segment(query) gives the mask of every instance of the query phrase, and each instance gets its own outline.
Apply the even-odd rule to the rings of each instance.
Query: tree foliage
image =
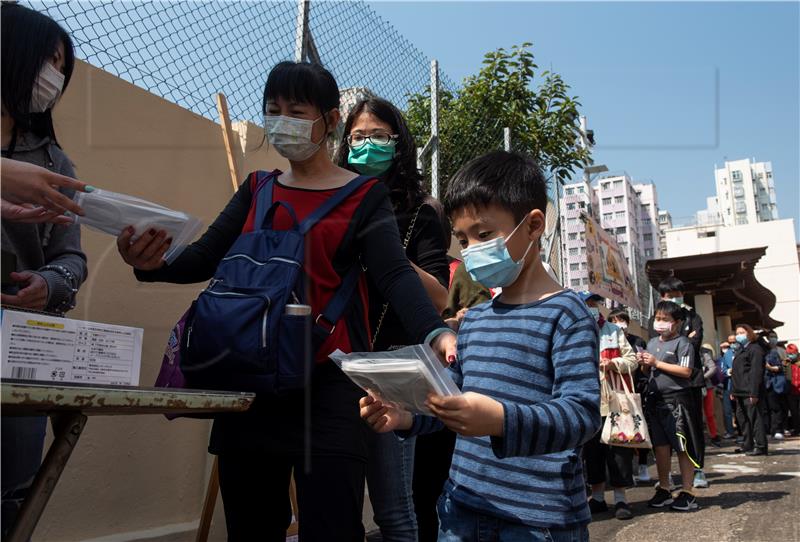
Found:
[[[461,89],[456,92],[442,88],[439,93],[440,174],[443,188],[450,177],[465,162],[490,150],[503,148],[503,127],[510,127],[512,148],[529,154],[538,160],[544,171],[562,182],[570,178],[576,169],[591,163],[590,152],[579,145],[580,126],[577,97],[568,95],[570,88],[556,72],[544,71],[538,73],[530,43],[524,43],[509,50],[502,48],[486,54],[479,73],[466,78]],[[430,136],[430,87],[423,92],[410,96],[407,117],[412,133],[421,148]]]

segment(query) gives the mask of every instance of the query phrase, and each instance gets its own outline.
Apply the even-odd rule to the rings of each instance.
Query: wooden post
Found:
[[[229,116],[227,102],[224,93],[217,93],[217,105],[220,118],[220,125],[222,129],[224,143],[227,155],[228,162],[232,185],[234,193],[238,190],[240,180],[236,158],[233,148],[233,132]]]

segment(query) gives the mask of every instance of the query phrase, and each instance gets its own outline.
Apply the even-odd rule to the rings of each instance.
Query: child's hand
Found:
[[[638,363],[645,365],[649,367],[654,367],[657,362],[656,358],[648,352],[642,352]]]
[[[429,395],[426,405],[448,428],[464,436],[503,436],[504,430],[504,409],[501,403],[487,396],[471,392],[467,392],[460,396],[441,396],[433,394]]]
[[[359,400],[360,411],[360,415],[374,431],[381,433],[385,433],[396,430],[406,430],[410,429],[413,423],[413,417],[409,412],[390,405],[386,405],[372,395],[368,395]]]

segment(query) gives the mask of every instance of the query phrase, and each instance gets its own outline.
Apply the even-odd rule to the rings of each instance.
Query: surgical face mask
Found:
[[[778,339],[776,338],[769,338],[769,344],[774,347],[777,345],[778,341]]]
[[[507,242],[526,220],[522,220],[507,238],[500,237],[471,246],[461,251],[462,258],[472,279],[478,282],[487,288],[507,287],[515,282],[522,270],[525,259],[534,241],[530,242],[525,252],[520,260],[514,261],[507,249]]]
[[[677,296],[679,297],[668,298],[667,300],[671,301],[679,305],[683,305],[684,301],[684,300],[683,296]]]
[[[56,103],[62,92],[64,84],[65,78],[64,74],[57,70],[50,61],[45,62],[33,86],[31,99],[30,110],[31,113],[42,113],[53,107]]]
[[[587,307],[590,313],[595,321],[599,320],[600,315],[600,311],[599,308],[595,307]]]
[[[388,145],[380,145],[376,144],[371,141],[367,141],[358,148],[350,148],[348,158],[348,164],[352,165],[359,173],[366,175],[373,175],[378,176],[384,174],[392,165],[395,154],[396,145],[394,141],[390,141]]]
[[[85,212],[85,216],[75,216],[75,222],[117,237],[128,227],[134,227],[133,241],[137,239],[149,229],[163,230],[167,233],[165,239],[171,238],[173,240],[163,258],[167,263],[171,263],[195,237],[202,227],[202,222],[198,219],[182,212],[172,210],[157,204],[135,197],[99,189],[95,189],[92,193],[76,192],[74,200]]]
[[[745,345],[748,343],[748,339],[747,335],[743,334],[737,334],[735,338],[736,338],[737,343],[741,345]]]
[[[788,354],[787,357],[790,361],[795,362],[798,358],[798,354]]]
[[[320,120],[322,116],[314,120],[300,119],[279,115],[265,115],[265,129],[270,144],[274,146],[280,155],[290,161],[300,162],[308,159],[320,148],[321,143],[314,143],[311,139],[312,130],[315,123]]]
[[[615,323],[618,327],[624,330],[626,330],[628,326],[629,325],[625,322],[623,321],[619,321]]]
[[[654,330],[661,335],[668,335],[672,333],[673,327],[673,322],[668,322],[661,320],[656,320],[654,323]]]

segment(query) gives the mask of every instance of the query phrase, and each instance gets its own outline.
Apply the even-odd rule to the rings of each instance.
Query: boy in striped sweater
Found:
[[[581,446],[599,430],[598,326],[577,294],[564,289],[547,275],[540,258],[540,240],[545,229],[546,181],[533,159],[499,150],[470,161],[451,179],[445,200],[469,275],[488,288],[503,288],[499,297],[467,311],[458,334],[458,361],[451,366],[452,375],[464,393],[457,397],[428,396],[428,407],[437,417],[413,415],[369,396],[361,400],[361,415],[376,432],[396,431],[401,436],[434,431],[445,426],[459,434],[449,477],[439,504],[440,541],[505,540],[588,540],[587,525],[590,521],[581,462]]]

